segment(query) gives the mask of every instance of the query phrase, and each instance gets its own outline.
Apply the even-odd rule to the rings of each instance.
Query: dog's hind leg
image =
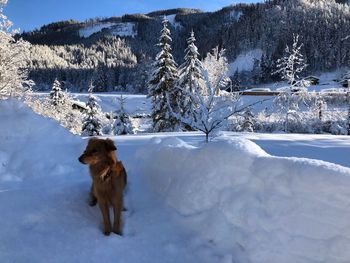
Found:
[[[98,200],[98,202],[103,218],[104,229],[104,233],[105,235],[109,235],[111,232],[111,225],[109,212],[109,208],[108,203],[107,201],[103,202],[102,200]]]
[[[114,218],[113,231],[115,234],[122,235],[121,224],[121,218],[122,214],[121,214],[123,207],[123,194],[121,193],[117,193],[117,196],[113,204]]]

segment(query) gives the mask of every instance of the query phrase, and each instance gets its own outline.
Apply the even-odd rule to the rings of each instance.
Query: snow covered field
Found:
[[[350,138],[346,136],[320,135],[224,133],[206,146],[201,133],[172,133],[135,135],[114,137],[118,150],[118,156],[126,166],[130,181],[126,197],[126,205],[129,210],[124,212],[125,234],[122,238],[115,235],[105,237],[101,232],[101,216],[97,207],[90,208],[86,202],[90,181],[87,168],[78,162],[77,158],[85,147],[87,141],[71,134],[52,120],[37,115],[17,101],[0,101],[0,199],[0,262],[216,262],[350,262],[350,159],[349,150]]]

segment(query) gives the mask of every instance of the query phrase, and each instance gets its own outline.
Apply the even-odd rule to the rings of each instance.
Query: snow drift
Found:
[[[54,121],[36,114],[27,106],[15,100],[8,100],[0,102],[0,118],[2,125],[0,125],[0,181],[20,181],[32,179],[40,179],[44,180],[50,177],[57,178],[64,173],[74,172],[74,168],[79,168],[76,158],[72,159],[72,155],[77,158],[84,148],[84,143],[79,136],[75,136]],[[42,177],[43,171],[47,172],[44,179]]]
[[[242,139],[222,139],[198,148],[189,145],[179,139],[170,138],[162,140],[157,137],[152,145],[140,150],[136,157],[140,163],[139,172],[166,203],[176,209],[183,217],[183,223],[196,231],[216,248],[219,254],[225,255],[228,262],[349,262],[350,256],[350,169],[338,165],[311,159],[274,157],[269,155],[253,142]]]

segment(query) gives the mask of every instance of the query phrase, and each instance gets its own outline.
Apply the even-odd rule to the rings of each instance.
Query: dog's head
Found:
[[[86,148],[83,154],[79,157],[79,161],[84,164],[92,165],[97,163],[105,159],[109,154],[111,152],[116,150],[116,146],[114,144],[112,140],[108,139],[104,140],[104,139],[93,138],[91,139],[90,139]]]

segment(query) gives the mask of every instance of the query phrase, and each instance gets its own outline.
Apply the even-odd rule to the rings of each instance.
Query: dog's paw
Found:
[[[112,231],[104,231],[103,233],[105,236],[109,236],[111,232]]]
[[[122,231],[118,226],[114,226],[113,229],[113,233],[117,234],[118,235],[122,236]]]
[[[90,204],[88,205],[92,207],[95,206],[97,203],[97,199],[91,199],[92,200],[89,200],[88,204]]]
[[[113,234],[114,233],[120,236],[123,236],[122,231],[117,230],[113,230]]]

